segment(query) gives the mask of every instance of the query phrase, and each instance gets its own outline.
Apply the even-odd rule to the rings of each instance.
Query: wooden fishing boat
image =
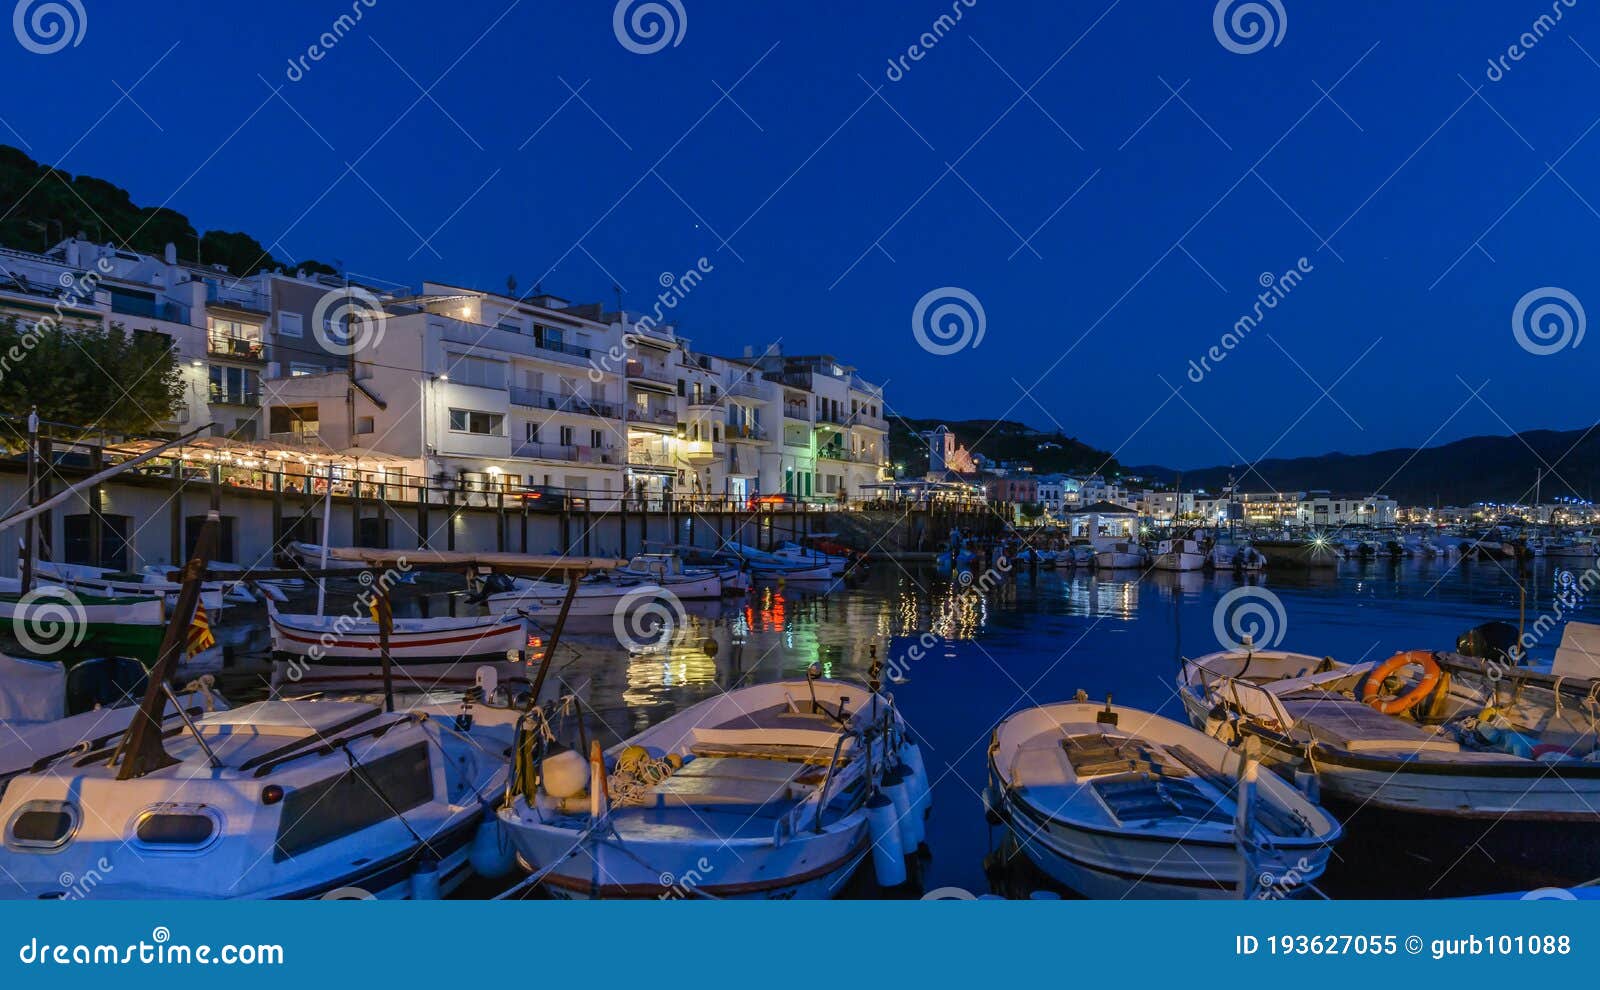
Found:
[[[47,561],[36,561],[33,568],[39,583],[64,586],[74,591],[113,597],[140,597],[161,594],[170,608],[180,586],[152,573],[118,571],[86,565],[63,564]],[[231,600],[220,582],[210,582],[203,588],[201,600],[209,614],[218,614]]]
[[[1587,678],[1543,673],[1456,654],[1409,650],[1381,662],[1259,662],[1229,674],[1230,659],[1216,656],[1186,663],[1180,682],[1191,720],[1223,739],[1256,739],[1284,773],[1296,774],[1330,811],[1345,818],[1365,866],[1386,873],[1415,897],[1486,893],[1509,887],[1567,886],[1600,876],[1600,762],[1590,713],[1600,682]]]
[[[719,571],[703,568],[688,568],[680,557],[669,553],[636,554],[625,566],[614,572],[632,580],[656,583],[680,599],[720,598],[723,592],[721,577]]]
[[[629,578],[613,578],[607,574],[598,574],[580,580],[568,614],[575,617],[612,616],[625,599],[633,600],[652,593],[665,594],[665,589],[651,581]],[[568,585],[560,582],[518,578],[512,581],[512,590],[490,594],[486,601],[491,612],[497,614],[517,612],[537,620],[553,620],[560,614],[568,592]]]
[[[1089,897],[1212,899],[1303,894],[1321,874],[1341,830],[1337,821],[1281,778],[1256,772],[1254,760],[1189,726],[1142,711],[1087,702],[1081,692],[1078,701],[1032,708],[1009,717],[996,728],[989,751],[989,792],[985,800],[991,812],[1006,823],[1029,859],[1058,882]]]
[[[1117,542],[1094,553],[1094,566],[1099,569],[1128,569],[1144,567],[1150,562],[1149,550],[1139,544],[1130,542]]]
[[[1206,556],[1195,541],[1185,539],[1163,540],[1158,545],[1154,565],[1156,569],[1168,571],[1194,571],[1202,569],[1206,561]]]
[[[85,647],[103,652],[132,656],[148,663],[153,662],[165,628],[166,607],[162,595],[102,595],[55,586],[37,587],[23,595],[16,579],[0,579],[0,623],[10,623],[15,636],[28,652],[52,653]]]
[[[482,720],[463,730],[446,720],[407,713],[384,714],[376,705],[333,701],[265,701],[230,710],[170,712],[165,723],[165,751],[176,762],[123,781],[110,761],[124,734],[120,729],[96,730],[73,747],[0,779],[1,866],[9,877],[0,896],[41,900],[64,896],[61,875],[98,876],[97,898],[309,898],[353,888],[379,898],[441,896],[476,872],[504,875],[514,864],[489,807],[504,792],[511,744],[511,727]]]
[[[453,663],[476,657],[499,658],[527,647],[526,626],[521,616],[497,612],[487,616],[459,618],[395,618],[389,640],[389,654],[395,662],[441,660]],[[269,600],[268,607],[273,652],[293,657],[311,657],[345,663],[356,660],[375,665],[381,661],[379,623],[369,618],[346,614],[338,616],[282,613]]]
[[[529,757],[519,766],[511,802],[498,813],[521,857],[548,893],[565,898],[661,898],[694,897],[776,899],[832,897],[870,855],[882,884],[904,883],[906,846],[920,841],[930,793],[920,757],[890,699],[848,682],[810,679],[754,685],[718,695],[669,718],[603,753],[595,742],[589,761],[576,751],[545,749],[539,724],[525,731]]]

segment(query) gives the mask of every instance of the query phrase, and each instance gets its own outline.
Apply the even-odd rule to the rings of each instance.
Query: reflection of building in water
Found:
[[[1140,584],[1136,578],[1120,579],[1102,579],[1087,575],[1073,577],[1065,587],[1069,615],[1123,619],[1133,619],[1137,610]]]

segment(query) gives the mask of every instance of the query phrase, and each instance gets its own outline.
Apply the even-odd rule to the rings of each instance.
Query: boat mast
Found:
[[[36,405],[31,408],[27,421],[27,495],[29,509],[33,508],[38,502],[38,441],[39,417]],[[32,580],[36,556],[37,524],[34,516],[27,519],[22,547],[21,582],[20,592],[25,595],[32,590]]]
[[[166,628],[156,663],[149,673],[147,689],[140,705],[109,764],[116,767],[120,761],[117,780],[129,780],[178,763],[164,748],[162,741],[162,723],[168,697],[166,685],[176,670],[200,596],[206,563],[214,554],[220,518],[219,512],[213,508],[208,513],[198,538],[195,554],[183,567],[182,584],[173,613]]]

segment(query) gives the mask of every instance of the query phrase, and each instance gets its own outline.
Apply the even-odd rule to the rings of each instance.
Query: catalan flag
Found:
[[[187,634],[186,644],[187,655],[191,657],[212,647],[217,643],[211,631],[208,618],[203,603],[197,601],[194,613]]]

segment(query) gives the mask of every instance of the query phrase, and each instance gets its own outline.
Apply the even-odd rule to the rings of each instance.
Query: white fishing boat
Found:
[[[366,569],[368,565],[351,555],[355,548],[325,548],[321,545],[291,540],[284,548],[285,553],[303,568],[314,570],[320,569],[359,570]],[[341,556],[340,551],[346,551]]]
[[[862,862],[871,856],[881,885],[905,882],[904,853],[920,841],[930,798],[926,772],[890,699],[855,683],[811,679],[761,684],[720,693],[601,753],[595,742],[589,759],[572,750],[543,749],[519,766],[511,802],[498,813],[523,861],[548,893],[564,898],[819,898],[835,896]],[[538,724],[528,729],[529,747],[546,738]]]
[[[1186,725],[1142,711],[1087,702],[1080,691],[1079,700],[1026,710],[1005,720],[995,730],[989,752],[989,809],[1005,822],[1029,859],[1062,885],[1093,898],[1235,898],[1304,893],[1321,874],[1341,830],[1338,822],[1284,780],[1257,770],[1253,759]],[[1273,886],[1291,876],[1297,879],[1289,887]]]
[[[54,899],[67,895],[61,876],[98,876],[95,897],[119,899],[309,898],[350,891],[382,898],[435,897],[448,893],[474,872],[503,876],[515,864],[490,807],[505,792],[512,728],[484,720],[462,729],[446,719],[410,713],[385,714],[375,705],[330,701],[265,701],[234,709],[169,715],[162,745],[172,763],[125,779],[110,762],[127,733],[115,728],[84,737],[77,746],[0,779],[1,866],[8,878],[0,897]]]
[[[162,595],[169,607],[174,601],[180,586],[167,580],[160,568],[150,568],[138,573],[121,571],[84,565],[37,561],[33,567],[38,583],[57,585],[102,596],[115,597]],[[210,614],[218,614],[229,602],[241,600],[218,582],[209,582],[203,586],[201,601]]]
[[[1297,773],[1333,813],[1353,816],[1364,855],[1394,876],[1415,876],[1417,895],[1486,893],[1498,886],[1568,886],[1600,875],[1600,762],[1588,702],[1600,684],[1592,678],[1600,637],[1597,627],[1568,622],[1563,648],[1583,675],[1539,672],[1457,654],[1407,651],[1380,662],[1345,664],[1288,654],[1280,661],[1220,654],[1187,663],[1180,682],[1190,719],[1222,738],[1255,738],[1284,773]],[[1588,638],[1570,649],[1567,639]]]
[[[625,600],[634,601],[651,594],[664,595],[666,589],[652,581],[612,577],[606,574],[597,574],[579,581],[568,615],[578,617],[613,616]],[[511,590],[493,593],[485,600],[492,614],[502,614],[515,611],[537,620],[553,620],[559,615],[568,593],[568,585],[564,582],[515,578]]]
[[[772,552],[774,556],[808,567],[827,566],[833,576],[841,576],[849,566],[850,560],[843,556],[829,554],[791,542],[786,542]]]
[[[1170,539],[1158,543],[1154,566],[1157,570],[1174,571],[1196,571],[1202,569],[1206,561],[1206,556],[1195,541],[1187,539]]]
[[[1140,544],[1131,542],[1117,542],[1095,552],[1094,557],[1095,568],[1110,570],[1140,568],[1148,565],[1150,558],[1149,551]]]
[[[475,657],[500,657],[527,647],[527,631],[521,616],[494,609],[490,615],[460,618],[395,618],[389,638],[389,651],[392,661],[446,660],[453,663]],[[372,619],[351,614],[325,615],[282,613],[269,601],[268,610],[273,652],[286,655],[347,662],[357,660],[376,665],[381,661],[379,624]]]
[[[729,543],[727,549],[743,560],[755,578],[769,580],[812,581],[827,581],[836,576],[833,567],[829,562],[812,563],[795,558],[782,556],[737,543]]]
[[[625,567],[618,569],[616,573],[635,580],[656,584],[668,590],[679,599],[707,599],[720,598],[723,592],[721,574],[715,570],[686,567],[683,560],[672,553],[646,553],[634,555]]]

